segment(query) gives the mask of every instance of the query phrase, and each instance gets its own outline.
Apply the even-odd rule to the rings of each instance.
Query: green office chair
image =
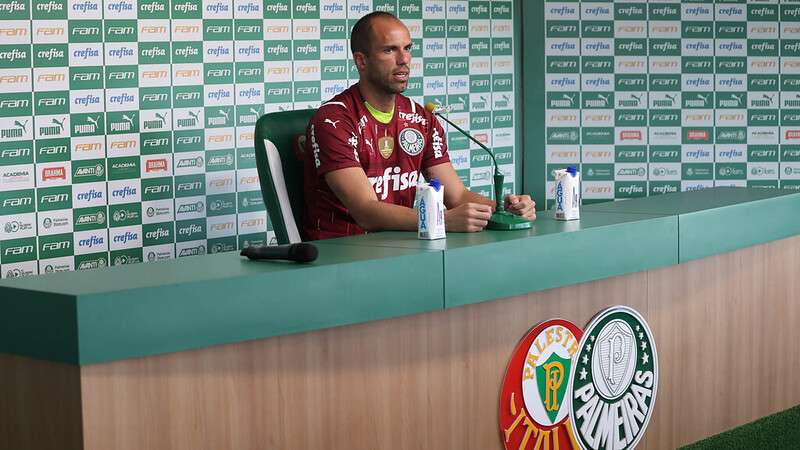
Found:
[[[286,111],[265,114],[257,121],[255,133],[255,153],[262,194],[275,234],[278,244],[285,244],[301,242],[300,228],[303,222],[304,201],[303,188],[303,155],[306,126],[317,109]]]

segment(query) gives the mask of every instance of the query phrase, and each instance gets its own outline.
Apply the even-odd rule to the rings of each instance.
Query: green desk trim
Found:
[[[0,281],[0,351],[82,365],[139,357],[433,311],[670,265],[800,234],[800,194],[762,189],[716,188],[704,191],[585,206],[580,221],[560,222],[543,212],[531,230],[507,232],[451,233],[446,240],[419,241],[414,233],[378,233],[319,242],[320,259],[309,265],[275,262],[251,262],[231,253],[93,270],[50,274]]]
[[[319,243],[320,257],[314,264],[304,265],[281,262],[251,262],[233,253],[228,253],[122,267],[112,267],[90,271],[49,274],[17,280],[4,280],[0,287],[0,310],[5,311],[0,321],[0,351],[82,365],[164,353],[326,328],[442,309],[442,253],[396,249],[343,248]],[[55,291],[76,276],[80,280],[63,294]],[[27,290],[8,287],[9,284],[27,285]],[[172,275],[181,281],[161,283]],[[87,286],[86,281],[94,278],[95,286]],[[411,285],[407,279],[420,280]]]
[[[685,262],[768,242],[800,234],[800,193],[780,189],[719,187],[690,193],[676,193],[653,197],[614,202],[594,204],[583,207],[582,212],[602,212],[611,213],[652,214],[656,212],[677,216],[679,225],[679,262]]]
[[[444,254],[445,309],[499,298],[506,297],[670,265],[678,264],[678,217],[647,214],[584,213],[579,221],[555,221],[550,212],[540,213],[532,229],[516,231],[486,231],[479,233],[449,233],[446,239],[433,241],[419,241],[414,233],[390,232],[331,240],[330,244],[384,248],[410,248],[424,250],[441,250]]]

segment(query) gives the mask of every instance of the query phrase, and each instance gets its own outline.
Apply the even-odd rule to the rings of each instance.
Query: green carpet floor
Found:
[[[699,450],[722,449],[728,450],[745,449],[752,450],[769,449],[773,450],[794,449],[800,449],[800,405],[744,425],[686,446],[681,450]]]

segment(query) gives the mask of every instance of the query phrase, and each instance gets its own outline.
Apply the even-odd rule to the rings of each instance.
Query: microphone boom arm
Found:
[[[504,206],[503,195],[504,174],[500,170],[495,158],[494,153],[486,146],[460,127],[441,114],[441,109],[437,110],[437,106],[431,102],[426,104],[426,109],[443,120],[480,147],[488,153],[491,158],[495,171],[493,179],[495,202],[495,211],[488,222],[487,228],[497,230],[518,230],[531,228],[531,222],[505,210]]]
[[[502,175],[497,164],[495,157],[492,151],[482,143],[475,138],[457,125],[438,112],[434,112],[437,116],[441,118],[450,125],[454,127],[458,131],[480,147],[489,154],[492,159],[495,170],[495,175]]]

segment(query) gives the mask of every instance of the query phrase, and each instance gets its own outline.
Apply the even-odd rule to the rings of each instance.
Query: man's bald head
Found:
[[[373,22],[377,20],[392,20],[402,23],[391,13],[379,11],[375,11],[360,18],[353,27],[351,32],[350,43],[351,51],[354,55],[357,51],[368,55],[373,37]]]

